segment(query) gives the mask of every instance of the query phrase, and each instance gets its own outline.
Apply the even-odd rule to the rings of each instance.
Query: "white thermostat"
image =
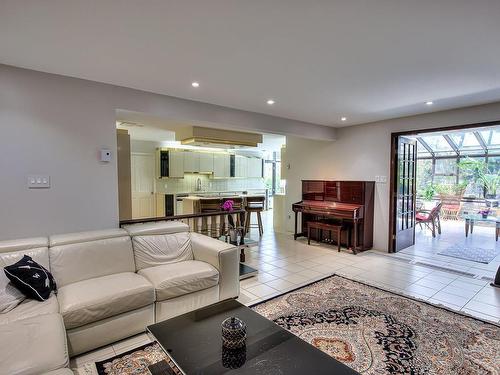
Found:
[[[107,149],[101,149],[100,156],[100,161],[103,162],[110,162],[111,160],[111,150]]]

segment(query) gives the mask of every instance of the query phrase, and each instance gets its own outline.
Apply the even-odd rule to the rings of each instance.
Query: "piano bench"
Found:
[[[346,227],[340,224],[332,224],[316,221],[308,221],[307,224],[307,231],[308,243],[310,246],[311,229],[316,229],[319,231],[318,236],[318,242],[321,242],[322,236],[322,231],[325,230],[329,231],[330,239],[332,231],[336,231],[337,237],[338,252],[342,251],[341,250],[341,235],[343,230],[346,230]]]

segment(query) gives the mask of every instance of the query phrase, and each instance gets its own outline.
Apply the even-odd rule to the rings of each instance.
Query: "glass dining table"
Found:
[[[479,214],[464,214],[462,216],[465,221],[465,236],[468,237],[468,235],[473,233],[474,225],[476,222],[480,222],[495,223],[495,238],[497,242],[500,232],[500,217],[492,216],[488,216],[484,217],[483,215]]]

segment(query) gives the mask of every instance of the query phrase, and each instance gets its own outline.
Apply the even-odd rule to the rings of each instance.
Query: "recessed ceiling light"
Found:
[[[199,82],[195,82],[197,81],[191,83],[192,87],[198,88],[200,86]]]
[[[341,121],[346,121],[347,119],[347,117],[343,117],[345,116],[341,117]]]
[[[425,104],[428,105],[433,105],[433,101],[426,101]]]
[[[269,99],[268,101],[267,99],[267,104],[270,105],[276,104],[275,103],[275,101],[271,99]]]

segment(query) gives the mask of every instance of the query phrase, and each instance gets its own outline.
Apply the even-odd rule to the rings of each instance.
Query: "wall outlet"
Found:
[[[50,176],[48,175],[29,175],[27,179],[28,188],[32,189],[45,188],[50,188]]]

